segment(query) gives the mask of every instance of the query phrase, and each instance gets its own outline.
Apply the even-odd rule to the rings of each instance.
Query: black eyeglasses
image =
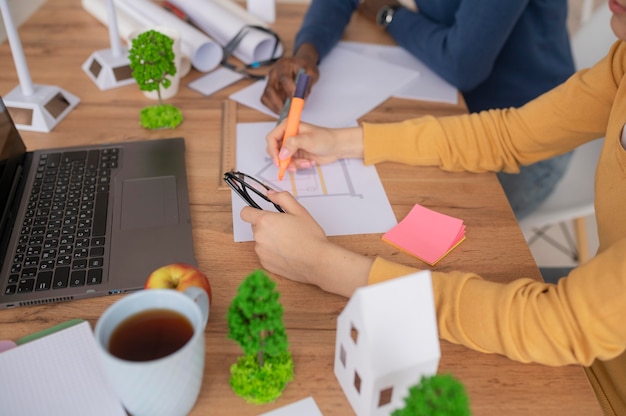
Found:
[[[285,212],[279,205],[275,204],[268,198],[267,193],[268,191],[273,189],[257,179],[251,176],[241,172],[231,170],[225,173],[223,179],[249,206],[259,209],[267,208],[272,206],[279,212]]]
[[[220,65],[247,76],[252,79],[257,80],[263,79],[266,75],[260,75],[252,73],[249,71],[261,67],[269,65],[275,62],[282,56],[282,52],[278,53],[280,45],[280,39],[275,32],[262,26],[248,25],[242,27],[239,31],[223,48],[223,57]],[[270,34],[273,37],[274,41],[272,52],[269,59],[250,63],[238,68],[234,64],[227,62],[231,57],[245,36],[249,33],[255,30]]]

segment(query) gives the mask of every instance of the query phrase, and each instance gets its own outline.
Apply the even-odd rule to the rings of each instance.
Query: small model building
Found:
[[[409,388],[419,382],[423,376],[430,376],[437,373],[440,355],[438,334],[430,271],[423,271],[392,280],[357,289],[338,318],[334,372],[355,413],[359,416],[389,415],[393,410],[404,406],[404,398],[409,394]]]

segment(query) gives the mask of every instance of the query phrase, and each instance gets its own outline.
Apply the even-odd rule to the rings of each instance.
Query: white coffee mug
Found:
[[[132,46],[132,40],[140,34],[150,30],[154,30],[168,37],[174,41],[172,46],[175,57],[174,61],[176,69],[176,74],[172,76],[168,75],[167,77],[171,82],[170,86],[165,89],[160,86],[161,99],[164,100],[174,97],[179,90],[180,78],[184,76],[183,71],[187,68],[183,68],[183,64],[181,48],[181,40],[179,32],[173,28],[162,26],[152,26],[150,27],[146,27],[140,30],[133,32],[129,35],[129,42]],[[158,99],[158,92],[156,91],[143,91],[144,95],[149,98],[156,100]],[[184,64],[189,67],[190,69],[190,65]]]
[[[125,408],[132,416],[166,416],[187,415],[195,404],[201,388],[204,370],[205,344],[204,330],[209,316],[209,302],[207,294],[203,289],[192,287],[183,292],[172,289],[148,289],[130,294],[111,305],[97,321],[94,332],[102,361],[104,371]],[[193,334],[187,343],[174,352],[164,357],[148,361],[132,361],[121,359],[110,353],[109,348],[111,336],[121,323],[126,319],[139,313],[156,309],[167,309],[182,315],[187,319],[193,328]]]

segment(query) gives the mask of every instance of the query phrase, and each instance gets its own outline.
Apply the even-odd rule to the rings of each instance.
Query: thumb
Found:
[[[289,158],[293,156],[299,149],[298,139],[297,136],[292,136],[283,141],[282,146],[279,151],[278,157],[281,161]]]
[[[255,225],[259,217],[264,214],[264,211],[252,207],[246,206],[240,211],[240,217],[243,221],[252,224],[250,225]]]
[[[312,135],[311,127],[305,123],[301,123],[298,132],[292,136],[285,137],[282,144],[279,154],[279,159],[283,160],[293,156],[299,149],[308,152],[314,143],[314,138]]]

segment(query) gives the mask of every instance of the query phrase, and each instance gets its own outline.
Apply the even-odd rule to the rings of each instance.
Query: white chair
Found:
[[[553,192],[542,204],[519,223],[526,236],[529,246],[537,239],[542,238],[556,248],[566,253],[575,261],[581,264],[587,261],[590,257],[585,221],[585,217],[594,214],[594,175],[600,152],[604,139],[600,138],[575,149],[569,166]],[[572,51],[577,69],[590,67],[604,57],[616,39],[610,27],[611,13],[605,3],[595,11],[583,24],[581,28],[572,38]],[[560,225],[570,247],[565,247],[546,235],[547,229],[558,224]],[[569,221],[573,221],[576,238],[575,243],[568,239],[567,227],[563,225]]]
[[[586,228],[585,217],[594,214],[594,184],[595,170],[604,139],[602,138],[585,144],[575,150],[566,171],[554,190],[546,200],[535,210],[519,222],[520,226],[530,237],[526,238],[529,245],[539,238],[543,238],[549,243],[569,256],[578,263],[583,263],[590,258]],[[555,242],[546,235],[546,231],[554,225],[563,224],[568,221],[573,221],[576,238],[575,247],[565,247]],[[561,227],[567,241],[567,228]],[[568,241],[570,245],[574,242]]]
[[[617,39],[610,26],[610,21],[612,14],[609,9],[607,4],[603,4],[597,8],[589,18],[583,17],[582,25],[578,31],[572,36],[571,45],[576,69],[581,69],[591,67],[606,55],[610,47]],[[593,0],[586,0],[587,4]]]

